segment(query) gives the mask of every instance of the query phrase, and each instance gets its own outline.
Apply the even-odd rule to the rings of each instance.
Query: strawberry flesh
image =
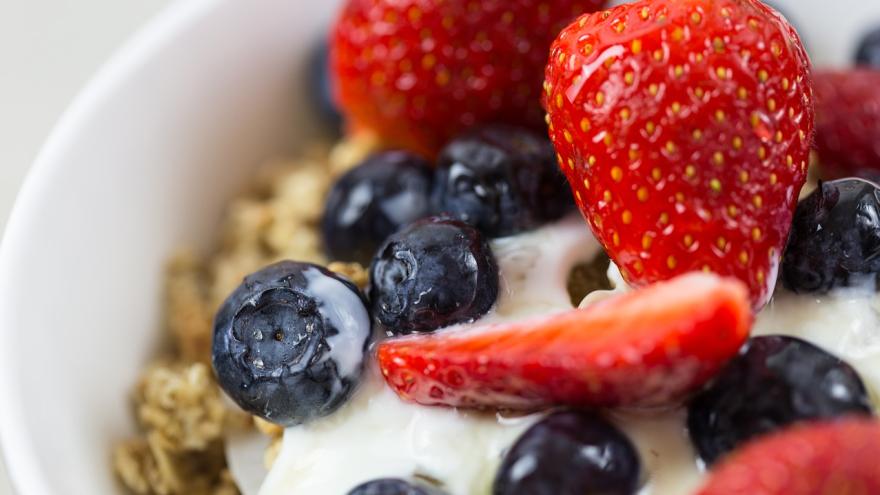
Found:
[[[816,106],[816,148],[824,177],[829,179],[854,176],[875,180],[880,179],[880,71],[869,69],[858,69],[845,71],[820,71],[815,76]]]
[[[867,495],[880,493],[880,423],[875,419],[858,419],[852,418],[829,423],[804,424],[754,441],[733,454],[715,470],[698,495]]]
[[[605,0],[481,0],[348,0],[332,32],[331,66],[335,76],[335,96],[351,126],[358,129],[366,128],[379,135],[386,143],[432,155],[444,144],[467,128],[480,124],[502,123],[544,130],[540,98],[542,75],[550,45],[557,32],[576,16],[600,8]]]
[[[378,345],[378,362],[387,383],[404,399],[427,405],[531,410],[554,405],[601,407],[612,406],[661,406],[677,402],[711,378],[739,349],[747,339],[752,321],[746,288],[738,281],[707,274],[691,274],[622,295],[590,307],[528,321],[446,330],[434,335],[390,339]]]

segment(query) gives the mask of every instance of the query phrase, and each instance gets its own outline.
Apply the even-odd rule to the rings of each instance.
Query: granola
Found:
[[[239,493],[227,468],[223,445],[224,432],[229,428],[253,423],[241,413],[227,406],[210,368],[212,322],[214,311],[245,275],[267,264],[283,259],[293,259],[325,264],[318,228],[326,193],[335,176],[349,169],[377,146],[373,138],[363,136],[344,140],[331,149],[309,153],[297,160],[272,162],[262,168],[250,190],[230,202],[223,224],[217,250],[205,258],[186,248],[171,256],[165,272],[165,330],[172,340],[169,351],[147,367],[135,388],[133,396],[135,415],[141,431],[138,435],[117,444],[113,458],[113,466],[120,480],[133,493],[144,495],[234,495]],[[366,285],[367,273],[363,266],[350,263],[334,263],[329,266],[362,287]],[[274,439],[265,457],[269,466],[280,447],[282,428],[259,421],[256,428]]]

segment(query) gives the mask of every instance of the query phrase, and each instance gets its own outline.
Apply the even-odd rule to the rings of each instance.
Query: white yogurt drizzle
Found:
[[[245,495],[287,495],[295,493],[343,494],[361,482],[381,477],[425,476],[442,481],[450,495],[484,495],[490,492],[491,482],[504,451],[541,415],[509,417],[404,403],[383,383],[373,363],[369,363],[366,381],[350,402],[331,416],[286,430],[280,455],[268,475],[261,469],[245,468],[254,452],[243,447],[242,440],[231,437],[227,451],[233,473],[243,486],[255,486],[255,480],[265,478],[259,492],[245,491]],[[565,282],[572,267],[593,258],[600,248],[579,217],[572,217],[529,233],[493,241],[492,246],[500,267],[501,287],[497,307],[477,323],[509,321],[571,309]],[[876,390],[880,382],[880,301],[873,291],[846,290],[819,299],[780,293],[758,317],[753,334],[787,334],[802,337],[845,359],[857,369],[868,387]],[[684,412],[680,409],[665,411],[611,411],[609,416],[635,444],[642,458],[646,479],[639,495],[677,495],[694,492],[703,478],[684,428]],[[617,269],[612,263],[608,277],[615,289],[589,295],[585,305],[627,289]]]
[[[333,303],[321,303],[318,308],[322,316],[330,325],[338,330],[338,334],[325,338],[330,351],[322,359],[332,358],[337,364],[337,371],[341,377],[354,379],[361,368],[364,358],[363,347],[371,328],[369,315],[358,295],[339,280],[326,276],[317,269],[309,267],[303,274],[307,282],[307,290],[315,295],[317,301],[333,301]]]

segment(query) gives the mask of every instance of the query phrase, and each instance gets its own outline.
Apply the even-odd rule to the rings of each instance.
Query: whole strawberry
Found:
[[[799,190],[804,184],[814,121],[809,61],[796,33],[781,16],[757,0],[649,0],[627,4],[605,12],[583,16],[564,30],[553,44],[546,72],[544,100],[551,136],[583,214],[628,282],[640,286],[692,270],[704,270],[738,277],[750,287],[753,306],[759,309],[770,298]]]
[[[375,131],[387,143],[431,154],[464,129],[479,124],[500,122],[540,128],[544,123],[540,104],[541,83],[550,45],[556,34],[577,15],[598,10],[605,0],[349,0],[337,21],[332,34],[331,64],[336,83],[336,98],[351,126]]]
[[[880,493],[880,423],[875,419],[852,418],[830,423],[805,424],[759,439],[732,453],[730,457],[713,471],[708,481],[697,495],[866,495]]]
[[[816,146],[823,174],[827,178],[840,178],[854,175],[872,179],[880,178],[880,71],[866,68],[846,71],[820,71],[815,74],[816,112]]]

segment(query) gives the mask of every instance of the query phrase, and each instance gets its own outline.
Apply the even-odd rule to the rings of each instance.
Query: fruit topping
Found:
[[[859,44],[856,52],[855,61],[857,65],[880,69],[880,27],[867,33],[862,39]]]
[[[855,370],[845,362],[806,341],[786,336],[763,336],[752,338],[737,358],[730,362],[710,385],[693,399],[688,408],[688,427],[691,439],[704,462],[711,464],[749,439],[778,430],[798,421],[831,418],[851,414],[871,414],[871,405],[865,387]]]
[[[350,490],[347,495],[442,495],[445,493],[437,488],[423,483],[417,482],[412,483],[405,480],[394,478],[385,478],[368,481]]]
[[[582,412],[557,412],[545,418],[525,432],[510,449],[496,475],[492,491],[493,495],[630,495],[636,493],[640,481],[641,462],[635,447],[625,435],[611,423],[592,413]]]
[[[816,97],[816,127],[815,144],[821,167],[823,177],[831,179],[855,176],[876,179],[880,178],[880,130],[880,70],[863,68],[843,71],[819,71],[814,76],[814,85]]]
[[[387,383],[404,399],[427,405],[522,409],[529,410],[555,405],[590,406],[653,406],[674,403],[701,386],[735,355],[748,336],[752,320],[745,286],[735,279],[725,279],[709,274],[690,274],[582,308],[531,320],[444,331],[433,335],[422,335],[387,340],[378,345],[378,362]]]
[[[750,287],[753,305],[757,310],[770,298],[798,194],[805,180],[813,126],[813,107],[808,58],[793,28],[774,11],[756,0],[714,1],[642,1],[622,5],[606,12],[582,16],[562,32],[553,45],[547,69],[543,102],[548,114],[550,134],[581,211],[627,281],[638,287],[689,271],[702,270],[737,277]]]
[[[880,422],[853,418],[830,423],[804,424],[750,443],[741,450],[736,452],[714,470],[699,495],[864,495],[880,493],[880,471],[877,460],[880,456]]]
[[[440,153],[435,178],[433,196],[436,210],[472,224],[489,237],[507,236],[537,227],[549,221],[558,219],[573,208],[574,202],[565,177],[558,171],[554,148],[546,137],[522,128],[495,125],[471,131],[449,143]]]
[[[497,299],[499,284],[498,266],[488,243],[479,231],[464,222],[443,217],[432,217],[415,223],[392,235],[380,249],[372,263],[369,294],[375,319],[391,334],[405,334],[431,331],[458,323],[473,321],[489,311]]]
[[[604,0],[557,0],[550,2],[535,0],[348,0],[332,32],[333,45],[331,63],[336,79],[336,97],[351,125],[356,128],[366,128],[378,133],[387,143],[430,155],[437,152],[442,145],[469,127],[501,122],[542,129],[544,124],[540,104],[541,76],[554,35],[578,14],[594,11],[604,4]]]
[[[855,286],[875,283],[880,269],[880,188],[873,183],[859,179],[842,179],[823,183],[798,205],[782,267],[782,279],[785,286],[794,292],[813,293],[824,293],[836,287]]]
[[[338,179],[330,191],[325,206],[321,227],[325,248],[330,258],[368,264],[384,241],[403,226],[428,216],[430,212],[430,194],[432,175],[432,166],[420,157],[404,151],[389,151],[373,155]]]
[[[345,403],[361,379],[365,351],[371,336],[370,317],[358,289],[350,282],[313,264],[281,261],[246,277],[221,306],[215,318],[212,355],[214,369],[223,390],[244,410],[276,424],[293,425],[329,414]]]

